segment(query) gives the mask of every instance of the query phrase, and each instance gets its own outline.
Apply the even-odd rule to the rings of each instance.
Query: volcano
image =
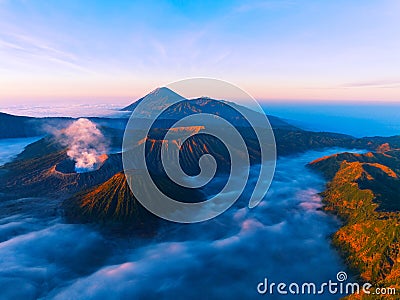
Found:
[[[180,101],[185,100],[185,98],[171,90],[165,87],[161,87],[154,90],[145,96],[139,99],[121,110],[124,111],[133,111],[140,103],[145,102],[146,104],[141,110],[141,117],[146,118],[150,118],[154,116],[157,112],[161,111],[172,103],[176,101]]]
[[[247,115],[253,115],[253,119],[260,119],[259,113],[243,106],[230,102],[222,100],[217,100],[206,97],[202,97],[193,99],[187,99],[178,94],[166,87],[162,87],[157,89],[122,109],[124,111],[133,111],[142,103],[146,103],[140,107],[140,111],[134,111],[138,118],[148,118],[153,119],[161,112],[155,127],[160,127],[171,126],[174,122],[190,115],[206,113],[219,115],[227,120],[232,124],[236,126],[250,126],[244,117],[238,111],[243,111]],[[289,130],[296,130],[297,128],[279,118],[272,116],[267,116],[270,122],[272,127]],[[202,124],[196,124],[201,126]]]
[[[7,197],[16,198],[41,196],[60,197],[60,195],[68,196],[68,195],[99,184],[110,178],[116,173],[122,171],[122,165],[121,154],[111,154],[100,168],[95,171],[83,173],[77,173],[75,170],[75,162],[70,159],[67,154],[67,148],[60,145],[56,138],[52,136],[48,136],[30,145],[12,162],[0,167],[4,174],[0,178],[0,192],[3,192]]]
[[[67,218],[76,222],[103,222],[112,221],[128,223],[139,225],[149,221],[149,217],[153,222],[156,218],[145,209],[134,197],[127,183],[126,177],[123,172],[119,172],[105,182],[95,187],[75,195],[63,203]]]
[[[143,228],[154,225],[159,222],[159,218],[155,216],[142,206],[139,201],[135,198],[127,182],[126,176],[123,172],[119,172],[105,182],[97,186],[76,194],[63,202],[63,208],[68,219],[73,222],[86,223],[86,222],[115,223],[129,224],[139,228]],[[154,181],[164,190],[166,194],[172,194],[176,200],[184,202],[202,201],[206,199],[203,194],[195,190],[178,187],[174,187],[163,177],[153,177]],[[141,182],[136,182],[135,186],[140,186]]]

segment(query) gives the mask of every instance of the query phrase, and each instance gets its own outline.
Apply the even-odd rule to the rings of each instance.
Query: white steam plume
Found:
[[[61,130],[58,134],[59,141],[64,146],[68,147],[67,154],[71,159],[75,161],[75,169],[79,172],[90,171],[100,167],[107,158],[108,143],[101,131],[97,128],[96,124],[85,118],[80,118],[65,129]]]

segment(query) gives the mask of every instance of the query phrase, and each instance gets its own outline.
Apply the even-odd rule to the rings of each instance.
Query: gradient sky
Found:
[[[258,99],[321,100],[361,100],[400,101],[400,1],[394,0],[277,1],[86,1],[76,0],[54,1],[41,0],[23,1],[0,0],[0,104],[34,103],[101,102],[123,103],[142,95],[155,88],[186,77],[213,77],[229,81],[243,88]]]

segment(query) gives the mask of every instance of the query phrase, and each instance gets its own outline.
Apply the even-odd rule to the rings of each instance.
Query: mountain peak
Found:
[[[141,109],[141,114],[148,117],[150,112],[154,110],[154,108],[164,108],[177,100],[184,100],[185,98],[166,87],[159,87],[138,100],[137,101],[122,109],[124,111],[132,111],[145,99],[146,106]]]
[[[173,95],[179,95],[170,89],[166,87],[160,87],[158,88],[157,88],[151,92],[147,95],[144,97],[151,95],[164,95],[168,94]]]

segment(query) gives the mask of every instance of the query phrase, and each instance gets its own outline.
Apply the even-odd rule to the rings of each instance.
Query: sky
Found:
[[[318,0],[300,1],[281,0],[253,1],[96,1],[64,0],[51,1],[39,0],[0,0],[0,104],[7,104],[126,103],[158,87],[189,77],[210,77],[228,81],[244,89],[258,100],[279,101],[321,100],[326,101],[400,101],[400,0],[350,0],[322,1]]]

